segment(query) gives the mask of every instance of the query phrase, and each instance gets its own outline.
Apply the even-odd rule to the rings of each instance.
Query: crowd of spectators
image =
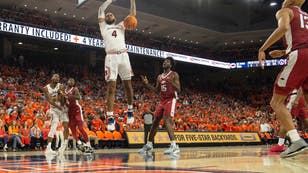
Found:
[[[136,116],[134,124],[130,125],[126,124],[126,114],[127,110],[124,92],[119,84],[116,91],[115,115],[116,119],[116,129],[113,133],[106,130],[105,109],[105,83],[102,75],[94,73],[88,73],[86,76],[80,73],[80,67],[76,66],[68,68],[66,66],[52,65],[29,66],[25,64],[22,67],[18,65],[13,65],[1,64],[0,81],[0,138],[5,149],[9,140],[14,151],[18,143],[21,147],[25,145],[33,148],[37,148],[37,143],[43,144],[47,137],[50,123],[48,113],[49,106],[44,96],[40,91],[40,87],[45,86],[53,73],[60,73],[61,81],[64,85],[69,77],[74,77],[78,80],[77,85],[82,94],[82,101],[79,103],[82,105],[86,131],[97,146],[98,140],[120,139],[125,138],[125,130],[132,130],[142,131],[144,123],[142,117],[143,113],[151,107],[156,106],[158,100],[157,95],[144,88],[142,82],[136,78],[133,81],[134,93],[134,115]],[[265,86],[253,93],[253,87],[240,88],[240,92],[233,87],[234,83],[227,81],[225,83],[225,91],[203,89],[199,90],[184,87],[179,97],[177,107],[177,111],[174,118],[175,123],[174,127],[176,131],[206,131],[215,132],[219,131],[232,132],[258,132],[263,137],[272,138],[276,136],[279,129],[279,122],[276,116],[268,105],[271,92],[270,86]],[[159,129],[164,129],[164,125],[161,121]],[[238,93],[243,94],[240,97]]]
[[[36,66],[24,64],[0,64],[0,137],[1,143],[5,151],[9,145],[14,152],[18,145],[22,147],[27,146],[33,149],[39,149],[46,142],[50,124],[48,112],[49,106],[39,88],[48,83],[52,73],[60,73],[61,82],[66,83],[69,76],[77,79],[77,84],[82,94],[82,104],[86,131],[97,146],[98,140],[120,139],[125,138],[125,130],[143,130],[143,113],[157,104],[158,97],[144,88],[141,81],[136,78],[133,82],[135,96],[134,97],[135,123],[131,125],[126,125],[126,102],[124,92],[119,84],[117,90],[115,107],[116,129],[113,133],[106,130],[105,117],[105,92],[106,88],[103,76],[99,73],[91,72],[79,66],[57,65],[42,65]],[[276,137],[279,129],[279,121],[268,104],[272,93],[271,91],[272,85],[257,86],[256,82],[244,87],[239,87],[237,81],[229,79],[219,86],[208,88],[203,86],[195,88],[184,86],[179,98],[176,113],[174,119],[175,123],[174,127],[176,131],[199,131],[258,132],[263,138],[271,138]],[[41,27],[65,30],[78,34],[99,37],[98,26],[88,26],[84,23],[75,21],[66,21],[62,22],[51,20],[48,15],[35,10],[23,9],[0,9],[0,18],[10,21],[16,21]],[[223,59],[232,56],[237,60],[242,60],[242,52],[247,56],[256,56],[257,47],[243,50],[225,50],[221,52],[209,52],[205,50],[200,51],[201,47],[165,38],[157,39],[135,32],[129,31],[127,42],[132,44],[166,50],[179,53],[188,54],[200,53],[210,57],[214,55]],[[158,129],[164,129],[163,121]],[[307,138],[308,133],[303,133]],[[216,90],[212,88],[220,88]]]

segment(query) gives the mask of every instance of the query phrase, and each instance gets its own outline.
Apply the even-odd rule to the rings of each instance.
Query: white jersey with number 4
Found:
[[[104,40],[105,46],[105,51],[108,52],[119,51],[125,49],[126,49],[125,44],[125,28],[123,22],[118,23],[120,24],[114,25],[116,24],[109,25],[104,22],[105,23],[100,23],[100,28],[101,34]]]
[[[49,94],[52,98],[56,98],[58,97],[58,93],[60,88],[60,83],[57,83],[55,87],[53,89],[50,85],[49,83],[47,86],[46,85]],[[55,104],[60,105],[60,102],[58,101],[55,102],[57,103]],[[49,106],[54,109],[56,108],[52,105]]]

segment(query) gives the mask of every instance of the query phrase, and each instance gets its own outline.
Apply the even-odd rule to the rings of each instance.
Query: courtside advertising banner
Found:
[[[28,36],[45,39],[64,42],[94,47],[100,48],[104,48],[104,41],[101,39],[83,36],[62,32],[29,26],[25,25],[17,24],[1,21],[0,22],[0,31],[3,32]],[[139,54],[142,55],[161,58],[165,58],[170,56],[174,58],[174,59],[178,61],[208,66],[226,69],[231,69],[248,68],[259,67],[259,62],[257,61],[235,62],[233,63],[217,61],[203,58],[180,54],[165,51],[132,45],[127,44],[126,47],[129,53]],[[281,66],[286,65],[286,59],[274,59],[272,60],[266,60],[264,64],[266,66]]]
[[[104,48],[104,42],[102,39],[94,38],[83,36],[62,32],[29,26],[0,21],[0,31],[9,33],[29,36],[39,38],[76,44],[94,47]],[[173,53],[160,50],[143,47],[131,45],[126,44],[129,53],[133,53],[148,56],[156,57],[161,58],[165,58],[169,56],[174,56],[175,59],[179,61],[198,64],[203,65],[229,69],[230,67],[229,63],[222,62],[205,59],[197,57]]]
[[[261,141],[257,133],[249,132],[242,133],[232,132],[175,132],[175,134],[176,142],[180,144],[187,143],[185,144],[192,143],[247,143],[245,142],[250,143],[261,142]],[[144,132],[134,131],[129,131],[125,133],[127,133],[128,141],[129,144],[144,144]],[[156,136],[155,137],[154,143],[159,144],[166,144],[170,143],[170,141],[167,132],[157,132]]]

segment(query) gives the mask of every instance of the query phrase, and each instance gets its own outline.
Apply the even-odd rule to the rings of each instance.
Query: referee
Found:
[[[150,109],[148,106],[142,116],[142,117],[144,120],[144,140],[145,144],[146,144],[148,136],[150,130],[154,119],[154,115],[153,113],[155,109],[154,105],[153,107],[152,105]]]

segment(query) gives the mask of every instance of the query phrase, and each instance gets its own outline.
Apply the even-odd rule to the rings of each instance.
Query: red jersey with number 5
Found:
[[[158,76],[158,79],[157,79],[160,86],[160,101],[162,102],[167,100],[171,100],[175,98],[177,98],[177,91],[176,93],[175,89],[169,81],[170,79],[174,78],[175,73],[172,71],[171,71],[167,74],[165,74],[163,73]]]
[[[79,101],[72,98],[67,98],[67,104],[68,110],[69,112],[73,112],[80,111],[81,107],[78,102]],[[70,88],[72,89],[66,90],[66,94],[74,95],[75,94],[75,90],[78,89],[74,87]]]
[[[290,6],[292,7],[287,7],[292,10],[294,15],[293,20],[291,21],[289,30],[286,32],[283,39],[285,47],[287,53],[291,52],[291,51],[303,48],[308,48],[308,14],[300,9],[299,7],[295,6]]]

